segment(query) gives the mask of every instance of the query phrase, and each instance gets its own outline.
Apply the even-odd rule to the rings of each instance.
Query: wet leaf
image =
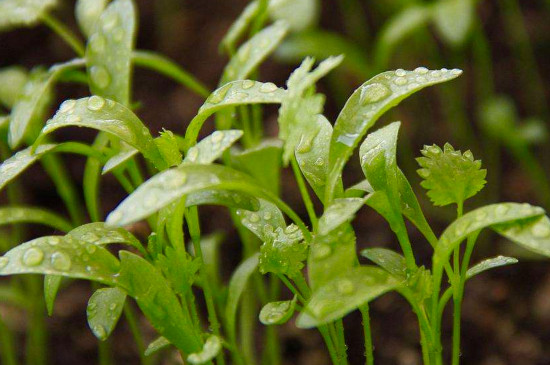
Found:
[[[516,258],[503,256],[497,256],[492,258],[486,259],[482,261],[468,269],[466,274],[467,280],[485,271],[500,267],[509,265],[517,263],[518,261]]]
[[[352,220],[355,216],[356,212],[365,204],[365,199],[361,198],[340,198],[334,200],[325,210],[323,214],[319,219],[319,234],[323,235],[327,234],[341,225]]]
[[[413,71],[398,70],[385,72],[374,77],[358,88],[348,100],[336,120],[330,146],[330,153],[329,157],[330,167],[327,191],[332,195],[343,168],[355,148],[368,130],[382,114],[413,93],[428,86],[451,80],[459,76],[463,72],[457,69],[449,70],[444,69],[431,71],[423,67],[419,67]]]
[[[292,300],[272,302],[266,304],[262,308],[259,315],[259,319],[262,324],[267,325],[278,325],[286,323],[291,318],[294,313],[296,304],[296,296]]]
[[[320,5],[318,0],[271,0],[269,3],[269,13],[273,19],[284,21],[289,24],[292,30],[296,32],[300,32],[315,25],[317,23],[319,15]]]
[[[123,228],[120,228],[108,226],[103,222],[95,222],[93,223],[85,224],[75,228],[66,235],[78,240],[84,242],[102,246],[102,245],[115,244],[125,244],[133,247],[145,255],[147,254],[141,243],[134,235]]]
[[[163,130],[158,137],[154,140],[157,147],[162,157],[167,164],[167,165],[171,167],[179,165],[182,161],[182,155],[179,149],[176,138],[172,132],[168,130]]]
[[[53,313],[55,301],[57,294],[62,282],[62,276],[54,275],[44,275],[44,298],[48,315],[51,316]]]
[[[150,356],[159,351],[171,345],[170,341],[165,338],[166,337],[160,336],[149,344],[146,349],[144,353],[145,356]]]
[[[369,248],[361,251],[361,256],[368,258],[370,260],[397,278],[405,279],[407,272],[406,260],[402,255],[391,250],[383,248]]]
[[[31,153],[31,146],[18,152],[3,162],[0,166],[0,189],[4,188],[9,183],[46,153],[54,149],[58,145],[50,144],[46,144],[38,147],[34,153]]]
[[[296,324],[298,328],[308,328],[317,327],[343,317],[350,312],[365,304],[381,295],[398,287],[399,283],[395,278],[386,271],[376,267],[369,266],[353,267],[345,273],[332,278],[314,291],[302,313],[298,317]]]
[[[206,339],[201,352],[192,353],[187,356],[187,361],[191,364],[203,364],[207,363],[216,357],[222,349],[222,341],[217,335],[211,335]]]
[[[139,153],[139,151],[133,147],[132,147],[125,143],[121,143],[121,150],[109,159],[105,164],[102,169],[101,173],[102,175],[112,171],[117,168],[121,166],[128,161],[133,157]]]
[[[42,14],[48,11],[57,5],[57,0],[4,0],[0,2],[0,31],[8,30],[15,27],[24,26],[28,27],[33,25],[39,21]]]
[[[102,13],[107,6],[108,0],[77,0],[75,7],[75,14],[77,22],[82,32],[88,37],[92,35],[95,28],[96,23],[99,19]]]
[[[262,245],[260,249],[259,266],[261,274],[271,273],[283,275],[293,278],[299,275],[304,266],[303,262],[306,260],[308,247],[303,241],[303,237],[302,233],[296,225],[292,224],[284,229],[278,226],[273,232],[272,228],[265,229],[264,234],[267,238]]]
[[[220,158],[227,149],[233,145],[236,141],[242,137],[243,133],[241,130],[226,130],[222,131],[216,131],[199,142],[188,150],[183,161],[184,164],[209,164]]]
[[[131,0],[116,0],[109,4],[95,23],[93,31],[89,38],[86,50],[86,59],[90,83],[90,88],[92,93],[115,101],[129,107],[130,99],[131,69],[132,50],[135,40],[136,18],[134,5]]]
[[[126,293],[119,288],[104,288],[96,290],[88,301],[87,309],[86,311],[88,324],[93,333],[99,340],[104,341],[108,338],[114,329],[121,315],[126,299]]]
[[[72,224],[63,217],[55,213],[45,209],[35,207],[23,206],[7,206],[3,207],[0,207],[0,225],[20,223],[34,223],[46,225],[66,233],[72,229]],[[1,165],[0,170],[1,172]]]
[[[251,211],[242,209],[237,211],[236,213],[240,218],[242,224],[264,242],[270,239],[274,231],[279,228],[284,229],[287,227],[282,213],[278,207],[272,203],[263,199],[259,199],[259,209],[256,211]]]

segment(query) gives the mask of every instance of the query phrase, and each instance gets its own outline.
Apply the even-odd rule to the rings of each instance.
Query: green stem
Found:
[[[318,329],[322,336],[329,352],[329,355],[331,359],[333,364],[335,365],[339,363],[338,355],[335,348],[334,344],[330,335],[328,327],[326,325],[318,327]]]
[[[214,335],[220,337],[220,324],[217,317],[214,299],[207,272],[204,268],[203,256],[200,241],[200,228],[198,214],[198,210],[196,207],[192,207],[187,210],[186,215],[189,231],[193,245],[196,258],[201,262],[201,269],[198,271],[203,285],[203,292],[206,303],[210,327]],[[217,357],[217,361],[219,365],[226,364],[223,356],[223,352],[220,353]]]
[[[304,179],[302,175],[295,156],[293,155],[290,160],[293,172],[296,180],[305,206],[313,228],[314,233],[317,229],[318,225],[318,219],[314,209],[313,203],[310,196],[305,183]]]
[[[149,358],[144,355],[145,347],[142,335],[138,325],[136,315],[129,303],[125,303],[123,311],[136,345],[140,357],[140,361],[142,365],[149,365],[151,362]]]
[[[366,360],[365,365],[374,365],[373,345],[371,331],[370,319],[369,310],[369,305],[365,304],[359,308],[362,316],[363,331],[364,335],[365,356]]]
[[[194,92],[198,95],[207,98],[210,94],[209,88],[191,74],[181,68],[181,67],[171,60],[162,55],[153,52],[137,50],[133,52],[133,62],[138,66],[151,69],[172,79]]]
[[[73,32],[67,27],[52,15],[47,13],[41,14],[41,19],[44,23],[46,25],[62,38],[75,52],[79,57],[83,57],[85,53],[85,49],[83,44],[81,40],[77,38]]]
[[[10,328],[5,324],[0,315],[0,355],[1,363],[7,365],[17,365],[17,356],[15,351],[13,334]]]

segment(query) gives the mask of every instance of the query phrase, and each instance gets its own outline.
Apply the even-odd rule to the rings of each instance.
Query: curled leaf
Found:
[[[204,364],[215,358],[222,349],[222,344],[221,339],[215,335],[211,335],[206,339],[201,352],[192,353],[187,356],[187,361],[191,364]]]
[[[286,323],[290,319],[294,313],[296,304],[297,297],[295,297],[291,300],[272,302],[268,303],[262,307],[259,315],[259,319],[262,324],[267,325],[278,325]]]

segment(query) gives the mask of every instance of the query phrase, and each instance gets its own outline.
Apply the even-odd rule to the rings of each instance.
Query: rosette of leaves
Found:
[[[483,188],[486,183],[485,179],[487,172],[485,169],[481,169],[481,160],[475,160],[470,149],[463,153],[459,150],[456,150],[447,142],[442,149],[438,145],[426,146],[421,150],[423,157],[416,158],[421,168],[416,171],[423,179],[420,185],[427,190],[427,195],[435,206],[443,206],[455,203],[460,205],[467,199],[475,195]]]

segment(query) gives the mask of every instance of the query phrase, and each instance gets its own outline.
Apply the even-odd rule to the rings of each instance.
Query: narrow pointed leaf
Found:
[[[60,287],[62,282],[62,276],[54,275],[44,275],[44,298],[48,315],[51,316],[53,313],[55,300]]]
[[[222,131],[216,131],[199,142],[188,150],[183,161],[183,164],[209,164],[220,158],[227,149],[233,145],[236,141],[242,137],[244,131],[238,130],[226,130]]]
[[[104,288],[96,290],[91,297],[88,302],[86,313],[89,327],[97,338],[102,341],[106,340],[110,335],[114,329],[121,315],[126,299],[126,293],[120,288],[115,287],[113,288]]]
[[[207,190],[203,191],[200,191],[187,195],[185,205],[187,207],[202,205],[217,205],[226,207],[243,209],[253,211],[257,211],[260,206],[259,200],[251,195],[239,192],[224,190]]]
[[[41,15],[57,5],[57,0],[4,0],[0,2],[0,31],[8,30],[9,29],[20,26],[31,26],[38,22],[39,22]]]
[[[95,245],[75,240],[70,237],[56,236],[45,236],[22,244],[8,251],[0,260],[0,275],[29,274],[41,274],[56,275],[74,278],[78,278],[96,281],[109,285],[114,285],[119,267],[119,261],[106,250]]]
[[[308,328],[317,327],[343,317],[343,316],[383,294],[397,288],[399,281],[395,280],[391,274],[377,267],[362,266],[351,269],[347,272],[336,277],[315,290],[303,311],[298,318],[296,324],[300,328]]]
[[[516,258],[503,256],[498,256],[496,257],[490,258],[482,261],[468,269],[466,274],[467,280],[485,271],[500,267],[518,263],[518,261]]]
[[[46,153],[54,149],[57,145],[53,144],[46,144],[38,147],[34,153],[31,153],[31,147],[29,147],[16,153],[5,161],[0,166],[0,189],[4,188],[5,186]]]
[[[132,111],[121,104],[98,96],[94,96],[73,100],[66,100],[60,107],[56,114],[47,122],[35,144],[39,144],[47,135],[61,128],[68,127],[86,127],[109,133],[117,137],[137,149],[160,169],[165,168],[166,164],[162,158],[148,129]]]
[[[58,214],[42,208],[21,206],[8,206],[0,208],[0,225],[20,223],[34,223],[46,225],[66,233],[72,229],[72,224]]]
[[[357,212],[365,203],[365,198],[340,198],[334,200],[325,210],[323,214],[319,219],[319,233],[324,236],[344,223],[352,220]]]
[[[252,1],[247,5],[237,19],[233,23],[225,34],[223,38],[220,43],[220,49],[224,48],[228,54],[234,51],[236,44],[246,31],[246,30],[257,15],[259,8],[257,1]]]
[[[382,248],[369,248],[361,251],[361,256],[368,258],[370,260],[385,270],[389,273],[398,278],[405,279],[407,274],[407,269],[405,257],[393,251],[388,249]]]
[[[144,353],[145,356],[150,356],[159,351],[171,345],[170,341],[164,337],[160,336],[149,344],[146,349]]]
[[[225,309],[226,327],[229,336],[234,336],[235,332],[238,305],[242,294],[246,287],[249,278],[257,269],[259,262],[259,254],[257,253],[244,260],[234,272],[229,283],[227,300]]]
[[[234,81],[222,86],[213,92],[199,110],[197,116],[196,115],[187,127],[184,144],[184,151],[186,151],[195,144],[199,133],[204,123],[209,116],[218,111],[224,108],[250,104],[279,104],[285,91],[272,83],[263,83],[250,80],[244,80],[242,81]]]
[[[141,243],[133,234],[122,228],[108,226],[103,222],[95,222],[80,226],[70,231],[67,235],[77,240],[88,243],[103,246],[101,245],[114,244],[126,244],[132,246],[145,255],[147,254]]]
[[[107,173],[117,168],[122,165],[140,152],[136,149],[124,143],[124,147],[116,154],[107,160],[107,161],[103,167],[101,173],[102,175]]]
[[[93,32],[89,39],[86,51],[86,59],[88,71],[90,78],[90,86],[92,93],[118,102],[124,105],[128,106],[130,102],[131,61],[135,38],[136,18],[134,5],[131,0],[115,0],[103,11],[99,19],[95,24]]]
[[[0,104],[4,105],[7,108],[11,109],[23,91],[23,89],[28,80],[28,75],[25,68],[18,66],[12,66],[0,69]]]
[[[214,335],[210,335],[206,340],[201,351],[199,352],[190,354],[187,358],[187,362],[194,365],[200,364],[204,364],[209,362],[216,357],[222,348],[222,341],[218,336]]]
[[[330,167],[328,186],[329,192],[333,192],[345,164],[365,134],[381,115],[410,95],[428,86],[448,81],[459,76],[463,72],[457,69],[449,70],[444,69],[431,71],[421,67],[413,71],[398,70],[385,72],[374,77],[358,88],[348,100],[337,118],[331,140],[329,157]]]
[[[82,32],[88,37],[93,34],[95,27],[96,22],[98,21],[108,2],[108,0],[77,0],[75,7],[75,14],[77,22]]]

